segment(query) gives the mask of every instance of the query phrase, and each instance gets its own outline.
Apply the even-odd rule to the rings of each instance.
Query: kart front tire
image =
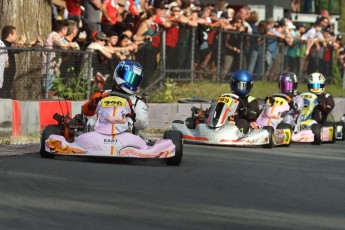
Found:
[[[264,145],[263,144],[263,148],[267,148],[271,149],[273,146],[274,132],[274,128],[271,126],[264,126],[263,129],[267,130],[269,134],[268,136],[269,140],[269,143]]]
[[[289,129],[290,131],[290,135],[289,133],[290,137],[290,140],[288,144],[280,145],[283,147],[289,147],[291,143],[292,132],[292,128],[291,125],[290,125],[286,123],[280,123],[278,124],[276,129]]]
[[[311,143],[314,145],[321,145],[322,143],[321,137],[322,127],[320,124],[313,124],[311,127],[311,129],[314,135],[314,141]]]
[[[47,125],[43,130],[41,134],[40,149],[40,154],[42,158],[54,158],[55,156],[55,155],[51,153],[46,151],[45,149],[46,141],[49,137],[50,135],[55,134],[60,135],[61,133],[61,128],[57,125]]]
[[[182,133],[179,131],[173,130],[169,130],[165,132],[163,136],[163,139],[168,139],[172,140],[172,141],[175,146],[175,156],[170,158],[166,158],[165,160],[167,165],[177,166],[180,165],[180,164],[182,160],[183,152]]]

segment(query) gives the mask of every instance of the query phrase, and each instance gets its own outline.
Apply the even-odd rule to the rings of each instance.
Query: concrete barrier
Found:
[[[84,101],[19,101],[7,99],[0,99],[0,136],[8,135],[17,136],[30,134],[40,132],[45,125],[58,123],[53,118],[54,113],[66,114],[68,112],[73,116],[81,112],[81,107]],[[211,105],[208,103],[194,103],[149,103],[149,124],[148,129],[168,129],[174,120],[184,120],[191,115],[191,110],[192,106],[207,108]],[[345,114],[345,98],[335,98],[336,105],[332,113],[332,114],[336,121],[340,121],[343,114]]]

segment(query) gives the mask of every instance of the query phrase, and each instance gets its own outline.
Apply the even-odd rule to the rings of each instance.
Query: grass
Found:
[[[225,93],[231,93],[229,83],[225,83],[206,81],[190,83],[178,83],[168,79],[165,83],[165,89],[150,92],[148,102],[151,103],[168,103],[177,102],[181,98],[197,98],[210,99],[217,98],[220,94]],[[259,82],[254,82],[254,86],[252,90],[251,95],[257,98],[265,98],[269,94],[278,93],[278,87],[277,82],[269,82],[257,81]],[[327,85],[326,93],[329,93],[335,97],[345,97],[345,90],[341,86],[333,85]],[[307,83],[299,83],[298,92],[308,92]]]

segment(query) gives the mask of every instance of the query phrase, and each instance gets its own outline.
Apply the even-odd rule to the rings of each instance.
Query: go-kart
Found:
[[[304,101],[304,107],[297,119],[296,125],[294,129],[292,137],[292,141],[297,142],[309,142],[316,145],[319,145],[323,143],[334,143],[336,139],[336,136],[339,136],[339,140],[343,138],[343,127],[339,130],[339,134],[336,135],[337,126],[340,126],[340,124],[337,125],[333,117],[330,113],[327,119],[328,119],[323,125],[319,124],[314,120],[312,118],[312,114],[314,110],[318,105],[319,103],[316,95],[311,93],[303,93],[300,95]]]
[[[68,113],[64,116],[57,113],[53,116],[58,124],[49,125],[44,128],[41,134],[40,155],[44,158],[53,158],[57,155],[81,156],[104,157],[138,158],[151,159],[157,158],[165,160],[168,165],[180,165],[183,155],[182,134],[178,131],[169,130],[164,133],[163,138],[157,141],[151,140],[145,140],[145,138],[130,131],[116,132],[119,128],[127,124],[125,114],[134,113],[131,99],[126,95],[116,92],[109,92],[107,97],[102,98],[98,105],[103,105],[105,109],[103,114],[100,114],[93,132],[87,122],[88,118],[81,114],[77,114],[74,118],[70,118]],[[101,123],[101,118],[109,119],[107,124],[105,121]],[[110,135],[103,130],[111,130]]]
[[[234,94],[222,94],[217,100],[212,102],[211,107],[207,109],[192,107],[192,116],[188,118],[184,121],[178,120],[173,121],[170,129],[182,132],[184,141],[192,143],[217,145],[240,146],[262,146],[266,148],[271,148],[275,145],[280,145],[289,146],[291,137],[291,128],[287,126],[276,129],[269,125],[258,128],[253,125],[247,134],[242,133],[235,124],[235,120],[241,103],[244,104],[241,98]]]

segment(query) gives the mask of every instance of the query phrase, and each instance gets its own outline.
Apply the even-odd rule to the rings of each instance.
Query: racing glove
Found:
[[[134,123],[136,120],[136,113],[132,112],[134,113],[130,113],[126,114],[126,118],[127,117],[131,118]]]
[[[321,110],[325,111],[327,108],[327,106],[324,98],[320,97],[319,99],[318,97],[318,102],[319,102],[318,106]]]
[[[248,115],[248,109],[246,107],[242,107],[239,111],[241,112],[243,116],[247,117]]]
[[[291,108],[295,111],[297,111],[297,107],[296,103],[292,100],[288,102],[288,103],[290,107]]]
[[[95,111],[97,107],[98,102],[103,98],[101,95],[100,97],[96,97],[91,99],[89,104],[88,105],[88,109],[92,111]]]

